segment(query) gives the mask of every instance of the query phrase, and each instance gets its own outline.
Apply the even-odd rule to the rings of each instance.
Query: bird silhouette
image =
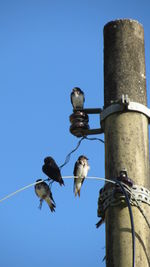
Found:
[[[64,185],[64,182],[62,178],[60,170],[58,166],[53,158],[49,156],[50,157],[46,157],[44,160],[44,165],[42,166],[42,170],[49,178],[52,182],[54,181],[58,182],[61,186]]]

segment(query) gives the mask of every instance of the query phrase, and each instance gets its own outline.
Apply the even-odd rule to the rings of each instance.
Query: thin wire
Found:
[[[99,138],[90,138],[86,136],[85,135],[85,139],[90,140],[95,140],[99,141],[103,143],[105,143],[105,141]]]
[[[76,149],[74,149],[67,155],[64,163],[59,167],[60,169],[64,167],[69,161],[72,153],[73,153],[77,150],[81,143],[85,138],[86,137],[82,137],[77,144],[78,145],[74,148]]]
[[[23,187],[8,195],[1,199],[0,198],[0,202],[1,202],[13,196],[18,193],[27,189],[30,187],[35,185],[36,184],[41,183],[41,179],[40,181],[36,182],[33,183]]]
[[[60,169],[64,167],[70,160],[71,154],[75,152],[79,147],[81,143],[84,139],[94,141],[96,140],[101,142],[104,143],[105,143],[102,139],[98,138],[90,138],[86,136],[83,136],[79,141],[77,144],[77,146],[67,155],[64,163],[59,167]]]
[[[143,216],[150,230],[150,224],[141,206],[137,200],[132,192],[132,191],[127,188],[126,189],[126,190],[132,197],[136,203],[136,208],[137,206]]]
[[[109,182],[113,184],[115,184],[117,183],[113,180],[111,180],[104,178],[93,176],[89,176],[84,179],[88,179],[99,180]],[[64,176],[61,178],[66,179],[70,179],[75,178],[76,179],[79,177],[77,176]]]
[[[135,267],[135,232],[134,223],[132,210],[129,198],[127,193],[120,181],[119,181],[115,179],[115,181],[114,179],[115,183],[119,185],[125,197],[129,212],[131,224],[132,238],[132,249],[133,247],[132,252],[132,266]]]
[[[149,228],[150,228],[150,223],[149,223],[147,218],[143,210],[137,200],[134,198],[135,202],[136,202],[137,206],[139,209],[141,213],[145,219],[146,222]]]
[[[0,199],[0,203],[1,202],[13,196],[18,193],[27,189],[37,184],[42,182],[43,181],[47,181],[47,179],[43,180],[41,182],[41,180],[37,182],[35,182],[23,187],[10,194],[5,196],[4,198]],[[115,184],[115,182],[111,180],[106,179],[104,178],[96,177],[92,176],[94,177],[86,177],[86,179],[91,179],[100,180],[108,182]],[[61,178],[66,179],[70,179],[74,178],[76,179],[79,177],[75,176],[64,176]]]

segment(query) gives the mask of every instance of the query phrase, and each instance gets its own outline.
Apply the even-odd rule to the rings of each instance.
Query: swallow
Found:
[[[84,181],[84,180],[86,177],[90,168],[90,166],[88,164],[88,158],[82,155],[81,155],[76,162],[74,167],[74,171],[73,173],[75,177],[79,177],[78,178],[74,178],[74,192],[76,197],[77,193],[80,198],[80,193],[81,187]]]
[[[40,183],[35,184],[35,191],[36,195],[40,198],[40,204],[39,208],[43,207],[42,206],[43,201],[44,199],[47,203],[52,213],[53,211],[54,213],[56,206],[56,205],[52,195],[52,193],[49,187],[46,182],[42,181],[42,179],[37,179],[39,180],[35,181]],[[40,182],[41,180],[41,184]]]
[[[72,105],[74,110],[77,109],[83,109],[85,99],[84,94],[84,93],[80,88],[76,87],[74,87],[72,91],[70,96]]]
[[[50,180],[58,182],[60,185],[64,185],[64,182],[62,178],[60,170],[54,159],[51,157],[46,157],[44,160],[44,165],[42,167],[42,171],[48,176]]]

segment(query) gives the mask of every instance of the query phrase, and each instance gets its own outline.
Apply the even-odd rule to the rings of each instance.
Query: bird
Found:
[[[39,208],[41,209],[43,201],[44,200],[46,201],[52,213],[53,211],[54,213],[56,206],[56,205],[52,195],[52,193],[47,183],[42,180],[43,179],[40,179],[36,180],[37,185],[36,183],[35,185],[35,191],[36,195],[40,198],[40,204]]]
[[[51,157],[49,156],[45,158],[44,161],[44,165],[42,167],[42,171],[48,176],[50,180],[58,182],[61,186],[64,185],[64,182],[62,178],[60,170],[54,159]]]
[[[72,105],[73,105],[73,108],[74,110],[79,109],[83,109],[85,99],[84,92],[78,87],[74,87],[72,91],[70,96]]]
[[[88,158],[86,156],[82,155],[81,155],[76,162],[74,167],[74,171],[73,173],[75,177],[76,177],[78,178],[74,178],[74,192],[76,197],[78,193],[79,198],[80,197],[80,193],[81,187],[84,181],[84,180],[86,177],[90,168],[90,166],[88,164]]]

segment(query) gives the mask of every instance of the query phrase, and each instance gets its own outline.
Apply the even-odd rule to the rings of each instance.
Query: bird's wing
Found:
[[[74,168],[73,174],[75,175],[73,176],[77,176],[77,171],[78,165],[78,161],[76,161]],[[74,181],[73,192],[75,192],[75,188],[76,180],[78,178],[74,178]]]
[[[73,105],[72,97],[74,93],[72,92],[71,91],[70,98],[72,105]]]
[[[53,172],[54,170],[54,174],[55,172],[57,176],[61,176],[60,170],[58,166],[54,160],[51,164],[50,162],[49,169],[50,167]]]
[[[83,178],[81,184],[82,185],[85,179],[86,178]]]
[[[49,187],[47,183],[43,182],[43,184],[45,188],[46,193],[49,194],[51,192]]]
[[[50,178],[54,178],[50,176],[53,176],[53,171],[55,174],[54,170],[54,167],[49,164],[44,164],[42,167],[42,171]]]
[[[50,193],[49,191],[49,195],[54,204],[56,205],[56,204],[53,198],[51,190],[49,188]]]
[[[84,93],[80,88],[80,91],[83,96],[83,102],[85,102],[85,97]]]
[[[35,193],[37,196],[38,198],[39,196],[37,193],[36,188],[37,190],[37,185],[34,186],[35,192]]]
[[[47,175],[47,167],[45,163],[42,167],[42,171]]]
[[[73,176],[77,176],[77,172],[78,166],[79,161],[76,161],[74,168],[73,174],[75,175]]]
[[[83,93],[83,104],[85,101],[85,97]]]

